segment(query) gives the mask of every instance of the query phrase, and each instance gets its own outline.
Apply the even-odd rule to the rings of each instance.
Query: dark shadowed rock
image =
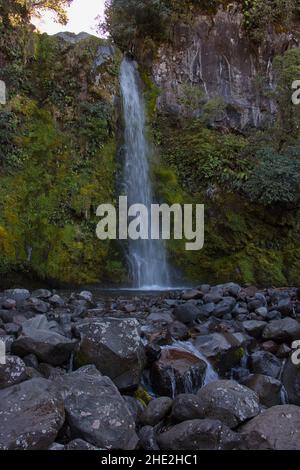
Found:
[[[190,302],[188,302],[182,305],[179,305],[174,309],[173,314],[177,320],[185,324],[187,324],[191,323],[196,320],[199,316],[201,312],[197,306]]]
[[[61,392],[64,398],[64,402],[68,421],[73,438],[81,438],[93,445],[105,449],[111,449],[132,450],[136,447],[138,440],[135,430],[135,423],[126,403],[113,383],[110,378],[102,376],[100,372],[93,366],[86,366],[72,373],[56,379],[56,383],[60,386]]]
[[[177,422],[181,422],[194,419],[202,419],[206,417],[203,408],[201,399],[197,395],[193,394],[180,394],[175,397],[173,402],[172,411],[172,418]]]
[[[162,350],[160,358],[151,366],[150,374],[152,386],[155,392],[160,395],[164,395],[172,397],[179,393],[190,392],[194,392],[202,386],[204,380],[206,368],[206,363],[191,353],[180,349],[170,347]]]
[[[297,320],[287,317],[279,320],[274,320],[270,322],[265,328],[263,332],[263,338],[269,340],[273,340],[280,343],[283,342],[290,342],[294,340],[300,339],[300,324]]]
[[[238,365],[244,352],[238,339],[230,333],[212,333],[212,334],[195,337],[193,344],[206,358],[210,360],[214,367],[221,372],[224,372],[236,365]]]
[[[8,387],[22,382],[27,379],[26,367],[23,361],[19,357],[13,356],[7,356],[5,365],[0,364],[0,389]]]
[[[45,300],[49,299],[52,295],[51,291],[50,291],[46,289],[38,289],[34,291],[33,291],[31,295],[31,297],[33,297],[39,299]]]
[[[58,392],[56,387],[50,382],[44,379],[32,379],[0,391],[0,449],[5,450],[25,450],[29,449],[36,450],[46,450],[54,442],[58,432],[62,426],[65,418],[63,401]]]
[[[299,450],[300,446],[300,407],[293,405],[283,405],[270,408],[254,418],[239,429],[245,440],[247,449],[254,450]]]
[[[268,352],[262,351],[257,351],[250,356],[249,361],[249,365],[252,372],[256,374],[260,374],[270,376],[274,378],[278,378],[281,370],[281,361],[277,357],[272,354]]]
[[[219,318],[219,317],[222,318],[223,316],[232,312],[236,305],[236,300],[232,297],[224,297],[222,301],[217,304],[214,310],[213,315]]]
[[[218,420],[204,419],[194,419],[177,424],[169,430],[157,436],[158,443],[161,449],[172,450],[227,450],[239,448],[240,443],[240,436]]]
[[[257,415],[260,411],[259,399],[256,393],[232,380],[220,380],[208,384],[198,391],[197,395],[200,401],[200,405],[204,412],[205,416],[214,419],[219,419],[229,427],[234,428],[243,422]]]
[[[171,398],[167,397],[159,397],[159,398],[152,400],[148,405],[141,415],[140,419],[143,425],[155,426],[164,419],[164,418],[170,411],[172,407],[173,402]]]
[[[239,382],[243,385],[253,390],[258,396],[261,404],[267,407],[270,407],[281,404],[281,393],[282,385],[280,381],[272,377],[260,374],[252,374],[244,378]]]
[[[282,377],[282,382],[285,388],[288,398],[289,403],[296,405],[300,407],[300,374],[299,365],[297,366],[292,363],[290,359],[285,363],[283,370]]]
[[[73,440],[64,446],[64,450],[72,451],[75,450],[91,451],[96,450],[102,450],[98,448],[81,439],[75,439]]]
[[[24,322],[22,326],[22,333],[17,340],[14,341],[12,345],[12,352],[17,355],[22,357],[32,353],[35,354],[40,361],[48,363],[55,366],[60,365],[69,360],[71,354],[74,350],[77,342],[63,336],[50,328],[50,323],[45,319],[43,315],[38,315],[35,319]]]
[[[173,340],[184,340],[188,339],[189,335],[189,330],[186,325],[178,321],[175,321],[168,325],[167,329],[170,336]]]
[[[99,371],[113,380],[117,387],[123,390],[137,387],[140,381],[142,371],[145,364],[145,354],[138,328],[140,324],[134,319],[122,319],[108,318],[106,319],[88,319],[76,325],[76,330],[81,338],[79,350],[76,360],[78,365],[93,364],[97,367]]]
[[[125,395],[123,398],[127,404],[128,408],[132,415],[135,422],[136,423],[140,423],[141,414],[142,414],[145,408],[145,405],[138,399],[134,397]]]
[[[249,335],[255,338],[260,338],[264,329],[267,324],[265,321],[249,320],[250,321],[246,321],[242,324],[246,331]]]
[[[139,434],[140,443],[141,447],[145,450],[152,451],[160,450],[158,445],[157,443],[156,434],[154,428],[150,426],[143,426],[139,431],[138,436]]]

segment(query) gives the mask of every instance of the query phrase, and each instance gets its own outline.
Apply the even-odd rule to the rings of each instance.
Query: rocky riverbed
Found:
[[[99,294],[86,291],[68,294],[41,289],[29,292],[25,289],[11,289],[0,292],[0,339],[6,346],[6,363],[0,366],[0,449],[47,449],[51,450],[92,449],[152,450],[251,449],[300,449],[300,368],[291,359],[293,342],[300,339],[300,292],[296,289],[275,289],[259,290],[251,286],[243,287],[230,283],[217,286],[202,285],[192,290],[157,294]]]

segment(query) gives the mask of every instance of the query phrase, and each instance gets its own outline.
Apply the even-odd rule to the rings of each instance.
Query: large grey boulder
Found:
[[[295,405],[300,406],[300,367],[293,364],[290,359],[284,365],[282,376],[281,379],[286,391],[288,399],[288,402]]]
[[[206,417],[201,399],[195,394],[191,394],[185,393],[187,394],[181,394],[176,396],[173,402],[172,411],[172,418],[177,422],[181,422],[190,420],[195,419],[202,419]]]
[[[25,365],[23,361],[19,357],[13,356],[6,356],[6,364],[0,364],[0,389],[1,389],[20,383],[28,378]]]
[[[126,403],[113,383],[110,378],[102,376],[100,372],[93,366],[85,366],[75,372],[57,378],[56,383],[60,388],[63,397],[68,423],[70,427],[73,439],[80,438],[97,447],[104,449],[134,450],[138,441],[135,431],[135,423],[132,415]]]
[[[164,418],[171,410],[173,402],[171,398],[167,397],[158,397],[160,398],[153,399],[142,413],[140,417],[141,423],[145,425],[154,426],[164,419]]]
[[[240,444],[240,436],[218,420],[204,419],[194,419],[177,424],[169,430],[157,436],[158,443],[161,449],[166,450],[227,450],[239,448]]]
[[[280,374],[282,365],[280,360],[276,356],[269,352],[265,351],[257,351],[251,355],[249,359],[250,370],[254,373],[259,374],[266,375],[277,379]]]
[[[72,352],[74,351],[77,341],[69,339],[51,328],[51,324],[44,315],[37,315],[34,319],[24,322],[22,326],[22,333],[17,340],[14,341],[12,345],[12,352],[18,356],[23,357],[31,353],[35,354],[40,361],[48,363],[54,366],[61,365],[68,361]]]
[[[0,391],[0,450],[46,450],[54,442],[57,435],[64,422],[65,417],[63,401],[57,389],[52,383],[45,379],[35,378],[7,388]]]
[[[271,407],[281,404],[281,397],[282,385],[280,381],[272,377],[266,375],[258,374],[251,374],[240,381],[241,384],[253,390],[258,396],[261,404],[267,407]]]
[[[185,304],[179,305],[174,309],[173,314],[177,320],[185,324],[187,324],[191,323],[197,319],[201,313],[201,310],[195,305],[191,302],[186,302]]]
[[[213,419],[218,419],[231,428],[234,428],[245,421],[255,416],[260,412],[259,397],[253,390],[243,386],[232,380],[219,380],[209,384],[200,389],[197,395],[200,401],[200,405],[206,417]]]
[[[298,339],[300,339],[300,323],[296,320],[292,318],[287,317],[282,319],[270,321],[263,331],[263,338],[267,340],[273,340],[280,343],[286,342],[288,343]]]
[[[134,319],[119,319],[113,318],[99,319],[95,318],[85,320],[76,325],[76,331],[80,336],[80,345],[76,360],[77,365],[94,364],[100,372],[112,379],[119,389],[124,390],[137,387],[140,381],[141,375],[145,362],[145,358],[144,349],[139,332],[139,323]]]
[[[254,450],[300,450],[300,407],[293,405],[282,405],[270,408],[265,411],[241,427],[239,430],[242,434],[246,444],[247,449]]]

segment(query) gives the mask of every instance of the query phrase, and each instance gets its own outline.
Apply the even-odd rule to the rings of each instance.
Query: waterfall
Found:
[[[140,87],[140,79],[136,62],[125,57],[121,66],[120,80],[123,102],[125,133],[124,137],[125,145],[125,153],[123,173],[123,186],[124,192],[128,199],[128,205],[137,204],[142,204],[146,206],[150,215],[150,209],[153,199],[149,159],[150,155],[150,150],[145,133],[145,109],[143,97]],[[128,240],[128,259],[133,286],[140,289],[161,289],[169,286],[169,273],[164,242],[160,240]]]

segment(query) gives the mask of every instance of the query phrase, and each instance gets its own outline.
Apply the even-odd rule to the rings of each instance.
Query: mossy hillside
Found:
[[[1,253],[0,268],[2,273],[18,270],[29,271],[42,278],[68,283],[121,282],[126,274],[118,248],[111,243],[98,241],[95,231],[97,222],[95,214],[96,207],[103,202],[114,202],[116,165],[115,122],[113,97],[118,91],[118,54],[98,68],[93,64],[98,48],[104,41],[91,37],[74,45],[57,38],[37,35],[34,55],[25,70],[26,78],[2,112],[10,113],[19,122],[12,131],[13,152],[8,152],[2,164],[0,175],[0,241]]]
[[[299,217],[296,207],[287,207],[279,203],[266,205],[252,201],[243,192],[243,188],[251,176],[255,164],[251,150],[254,144],[250,137],[230,133],[224,134],[207,127],[205,119],[183,119],[179,116],[158,114],[152,98],[158,95],[156,86],[152,84],[149,74],[144,71],[143,76],[148,115],[148,132],[155,143],[159,154],[153,160],[153,177],[157,198],[160,202],[179,203],[205,204],[205,245],[201,251],[185,251],[185,241],[171,240],[168,244],[170,262],[181,271],[184,277],[191,281],[226,282],[230,279],[243,283],[248,282],[263,286],[272,285],[298,284],[300,279],[300,247],[297,221]]]

